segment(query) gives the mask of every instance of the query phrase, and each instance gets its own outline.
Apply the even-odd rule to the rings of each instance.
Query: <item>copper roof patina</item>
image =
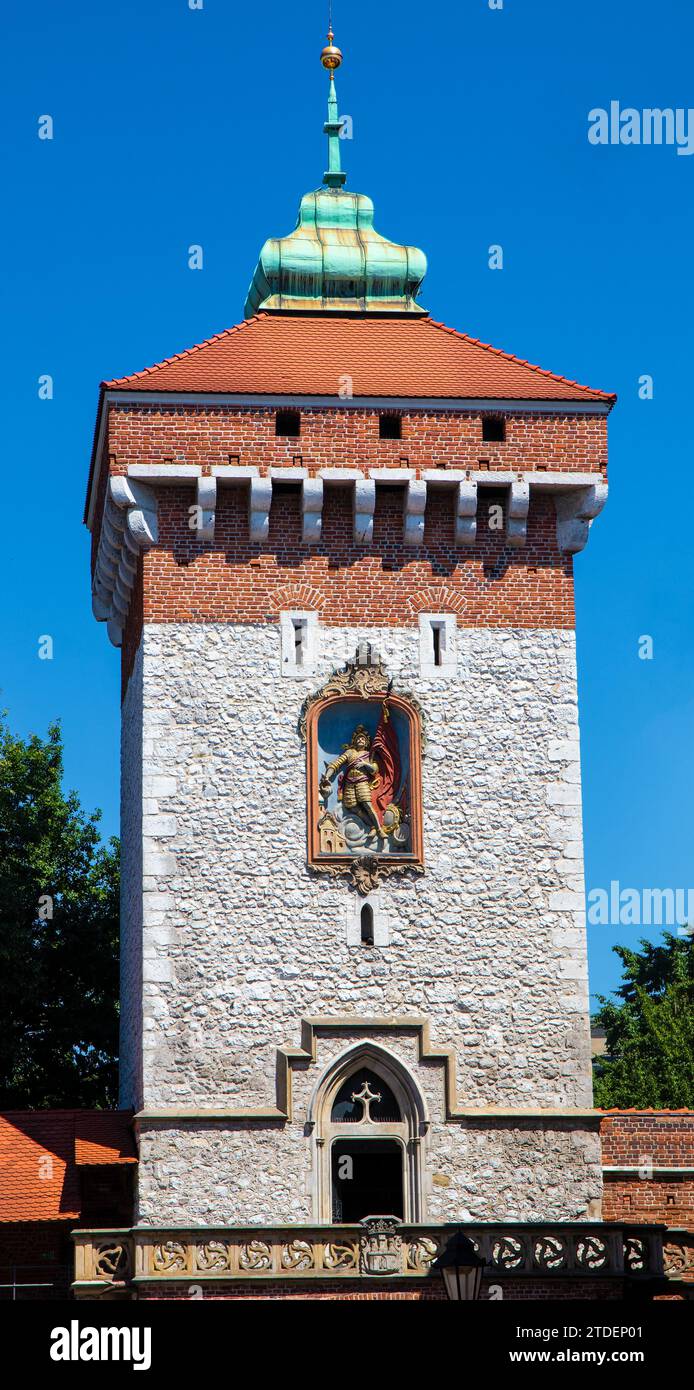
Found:
[[[321,189],[305,194],[301,201],[297,226],[288,237],[268,239],[263,246],[245,303],[245,318],[250,318],[261,310],[273,312],[358,312],[421,315],[426,311],[415,302],[428,266],[423,252],[415,247],[399,245],[381,236],[373,227],[374,203],[365,195],[345,191],[346,174],[341,169],[340,142],[343,121],[339,118],[334,73],[343,59],[339,49],[334,46],[332,30],[321,58],[330,75],[328,117],[323,129],[328,137],[328,166]]]

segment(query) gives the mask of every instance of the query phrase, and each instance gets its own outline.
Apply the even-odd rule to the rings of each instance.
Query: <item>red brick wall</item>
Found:
[[[0,1223],[0,1301],[41,1301],[67,1297],[73,1274],[74,1255],[70,1232],[75,1224],[75,1218],[63,1221]]]
[[[407,465],[418,469],[439,467],[478,468],[484,459],[492,469],[533,470],[537,468],[601,472],[607,465],[607,417],[599,415],[521,413],[506,416],[506,441],[499,443],[482,441],[481,413],[432,411],[403,412],[401,440],[380,440],[377,410],[348,408],[302,410],[301,435],[297,438],[276,437],[274,407],[236,409],[225,406],[148,406],[139,404],[110,406],[108,453],[112,458],[112,471],[123,472],[133,463],[188,463],[206,468],[229,463],[229,455],[238,456],[238,463],[263,467],[292,465],[297,455],[312,474],[326,466],[374,467]]]
[[[606,1112],[601,1122],[603,1164],[607,1167],[641,1168],[645,1174],[604,1174],[603,1219],[608,1220],[657,1222],[694,1231],[694,1174],[659,1173],[658,1169],[694,1168],[694,1112],[627,1111],[623,1112]],[[649,1164],[653,1167],[653,1176],[645,1176],[650,1173]]]
[[[623,1179],[606,1175],[604,1181],[603,1204],[603,1219],[624,1221],[662,1223],[678,1228],[683,1227],[694,1231],[694,1179],[663,1180],[657,1177],[651,1180],[633,1178]]]
[[[214,544],[202,542],[189,527],[189,510],[196,497],[192,487],[159,487],[159,545],[144,554],[141,564],[142,593],[134,592],[124,642],[124,675],[129,675],[143,622],[277,622],[281,609],[306,608],[317,611],[324,624],[416,625],[419,611],[456,612],[462,625],[572,628],[574,621],[572,560],[557,552],[554,504],[550,497],[531,497],[526,545],[520,550],[505,545],[503,532],[488,528],[488,505],[504,501],[500,492],[480,493],[477,544],[457,548],[454,539],[454,504],[452,494],[431,494],[427,505],[424,545],[415,551],[402,545],[403,490],[398,487],[377,489],[372,546],[355,546],[352,537],[352,503],[349,487],[334,486],[325,492],[322,542],[311,548],[301,542],[300,487],[274,489],[267,544],[252,543],[248,536],[248,493],[243,486],[219,488]]]
[[[229,1300],[260,1301],[271,1300],[408,1301],[447,1301],[441,1278],[433,1276],[425,1283],[419,1284],[390,1282],[378,1285],[372,1277],[359,1284],[341,1281],[299,1284],[264,1282],[261,1286],[239,1281],[231,1285],[204,1285],[203,1299],[218,1301]],[[483,1281],[481,1299],[488,1299],[490,1285],[501,1292],[503,1301],[528,1300],[616,1300],[624,1298],[624,1288],[621,1279],[556,1279]],[[152,1286],[141,1286],[138,1299],[148,1301],[191,1300],[191,1287],[203,1287],[192,1284],[171,1285],[165,1290]]]
[[[289,488],[273,496],[268,543],[262,546],[248,541],[247,488],[220,488],[214,546],[198,540],[188,525],[191,489],[159,489],[160,544],[144,557],[144,621],[276,621],[281,608],[292,606],[295,598],[320,611],[323,622],[338,625],[361,621],[398,625],[417,623],[417,612],[441,602],[444,608],[454,608],[466,624],[572,626],[573,608],[571,561],[560,559],[556,547],[554,506],[550,499],[532,499],[527,545],[520,551],[505,547],[503,534],[481,524],[479,541],[469,552],[455,546],[453,496],[432,494],[427,505],[424,546],[415,553],[402,545],[402,489],[378,489],[371,548],[353,543],[351,495],[348,487],[333,487],[325,493],[322,543],[314,549],[301,544],[300,488]]]
[[[402,545],[402,491],[378,489],[373,546],[356,548],[352,541],[350,488],[326,490],[322,543],[315,548],[302,544],[298,489],[274,496],[268,543],[261,545],[248,542],[246,488],[220,488],[215,543],[199,542],[188,527],[188,509],[195,499],[192,487],[160,488],[161,541],[143,561],[144,594],[133,602],[124,647],[124,676],[128,675],[143,621],[275,622],[280,609],[299,605],[318,609],[325,624],[353,621],[400,625],[416,623],[418,611],[431,608],[458,612],[464,625],[573,626],[572,562],[557,551],[553,501],[532,497],[526,546],[516,550],[505,545],[502,531],[489,529],[489,504],[503,500],[503,494],[480,491],[477,544],[468,548],[454,546],[453,493],[429,495],[424,546],[416,550]],[[302,410],[302,435],[293,439],[275,436],[275,409],[143,405],[110,407],[105,455],[112,472],[123,473],[133,464],[187,463],[209,469],[229,462],[257,466],[263,475],[271,467],[301,465],[313,476],[322,467],[391,467],[476,469],[593,471],[598,478],[605,472],[607,427],[605,416],[520,414],[507,416],[507,437],[504,443],[483,443],[480,413],[404,412],[402,440],[380,440],[377,410]],[[97,544],[106,466],[98,486],[93,542]]]
[[[317,611],[324,624],[416,625],[419,611],[456,612],[462,625],[572,628],[574,621],[572,560],[557,551],[554,505],[550,497],[531,497],[526,545],[520,550],[506,546],[502,532],[488,528],[488,505],[504,501],[500,492],[480,493],[478,538],[474,547],[455,547],[452,494],[431,494],[427,506],[424,545],[415,551],[402,544],[403,490],[397,487],[377,490],[372,547],[356,546],[352,538],[352,502],[349,488],[336,486],[325,491],[322,544],[311,548],[301,543],[300,487],[274,489],[267,544],[251,543],[248,537],[248,490],[242,486],[219,489],[214,544],[204,542],[189,528],[189,510],[196,497],[192,487],[159,487],[159,545],[144,554],[129,614],[124,643],[125,676],[129,674],[143,622],[277,622],[281,609],[308,608]]]

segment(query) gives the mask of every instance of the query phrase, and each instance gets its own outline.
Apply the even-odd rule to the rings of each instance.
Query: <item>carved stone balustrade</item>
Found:
[[[414,1280],[432,1277],[435,1261],[459,1225],[406,1225],[391,1218],[373,1217],[357,1225],[200,1228],[157,1228],[144,1226],[120,1230],[79,1230],[74,1233],[76,1251],[75,1292],[78,1296],[126,1296],[140,1285],[223,1283],[230,1281],[352,1280],[366,1277]],[[646,1280],[669,1275],[676,1277],[694,1264],[694,1235],[679,1231],[674,1242],[664,1227],[614,1223],[465,1223],[462,1228],[484,1261],[487,1280],[543,1279],[559,1277]]]

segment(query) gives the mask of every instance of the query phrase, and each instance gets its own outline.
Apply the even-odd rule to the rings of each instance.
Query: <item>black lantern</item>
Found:
[[[478,1254],[469,1238],[459,1229],[453,1236],[435,1263],[442,1276],[448,1299],[452,1301],[474,1301],[479,1299],[484,1265],[484,1261]]]

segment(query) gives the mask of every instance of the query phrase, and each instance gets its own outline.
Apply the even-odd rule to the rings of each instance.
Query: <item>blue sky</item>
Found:
[[[431,265],[421,298],[434,317],[567,376],[620,393],[610,426],[611,498],[576,566],[587,886],[692,886],[692,521],[692,224],[694,159],[669,146],[593,146],[586,137],[592,107],[694,107],[691,61],[694,21],[691,1],[507,0],[498,11],[487,0],[334,4],[334,24],[345,58],[338,85],[341,113],[352,115],[354,138],[342,146],[349,187],[372,195],[381,233],[425,248]],[[104,3],[38,1],[6,7],[0,110],[4,135],[6,210],[2,225],[4,532],[0,558],[6,607],[2,627],[0,699],[16,732],[42,731],[56,715],[63,720],[67,778],[87,807],[102,806],[105,834],[117,831],[119,658],[90,612],[87,533],[80,520],[99,380],[140,369],[238,321],[259,248],[266,236],[292,230],[301,193],[319,184],[324,168],[324,74],[317,60],[326,28],[326,4],[246,6],[211,0],[191,11],[186,0],[120,0]],[[590,928],[591,988],[606,991],[619,979],[612,944],[637,941],[640,928]],[[488,270],[487,247],[504,245],[504,271]],[[188,270],[187,247],[204,247],[204,270]],[[38,377],[54,376],[54,399],[38,400]],[[38,117],[53,116],[54,140],[38,140]],[[38,660],[38,638],[53,636],[54,660]],[[653,637],[653,660],[639,660],[639,637]],[[653,400],[639,400],[638,381],[653,376]]]

